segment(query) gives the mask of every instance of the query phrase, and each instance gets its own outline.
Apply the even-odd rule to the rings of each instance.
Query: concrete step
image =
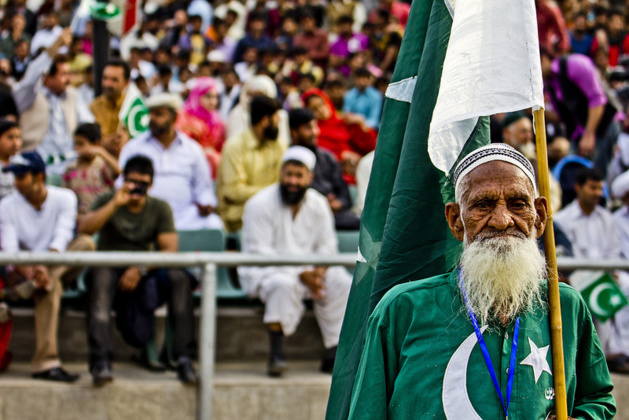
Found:
[[[139,369],[133,365],[120,363],[114,365],[114,382],[102,388],[93,388],[85,363],[66,363],[67,370],[82,374],[78,383],[69,385],[31,379],[28,363],[13,363],[8,371],[0,375],[0,420],[126,420],[191,420],[195,418],[196,406],[196,389],[179,383],[174,372],[154,373]],[[265,362],[235,363],[222,363],[217,365],[213,394],[213,420],[324,420],[331,379],[330,375],[319,373],[317,361],[291,362],[286,377],[277,379],[265,376]],[[614,395],[618,405],[617,420],[629,420],[629,376],[612,375],[615,385]]]
[[[218,361],[262,361],[267,359],[269,347],[267,331],[262,321],[262,306],[249,306],[251,307],[218,308],[217,315],[216,353]],[[59,331],[59,351],[63,362],[84,362],[88,358],[85,312],[64,309],[60,320]],[[285,340],[285,350],[288,358],[292,360],[316,360],[322,357],[324,350],[320,333],[312,311],[307,311],[296,333]],[[14,324],[10,346],[16,361],[21,362],[29,361],[34,351],[34,321],[32,309],[14,309]],[[116,330],[112,319],[115,359],[121,361],[129,361],[138,351],[125,344]],[[166,311],[161,309],[157,311],[156,324],[156,337],[158,346],[163,340]],[[195,326],[198,334],[199,323],[197,314]]]
[[[101,388],[93,388],[86,364],[76,363],[66,364],[67,370],[81,374],[80,380],[74,384],[62,384],[30,379],[28,364],[12,364],[8,372],[0,375],[0,420],[127,420],[191,420],[195,418],[196,406],[196,388],[181,385],[174,372],[152,373],[137,368],[133,365],[119,363],[114,365],[115,381]],[[292,362],[285,377],[277,379],[266,377],[264,362],[218,365],[214,382],[213,407],[213,420],[320,420],[324,418],[331,380],[331,376],[317,372],[318,362]]]

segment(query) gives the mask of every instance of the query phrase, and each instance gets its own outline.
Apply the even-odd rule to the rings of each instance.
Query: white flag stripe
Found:
[[[402,102],[406,102],[411,103],[417,80],[416,76],[411,77],[394,83],[389,84],[385,93],[385,97],[396,100]]]
[[[451,170],[463,146],[472,132],[478,117],[503,112],[510,112],[538,106],[543,107],[543,90],[534,0],[458,0],[450,5],[456,7],[437,100],[431,123],[428,143],[431,160],[437,168],[447,173]]]

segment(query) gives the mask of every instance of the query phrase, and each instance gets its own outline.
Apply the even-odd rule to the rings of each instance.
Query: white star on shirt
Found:
[[[528,338],[531,350],[531,353],[519,364],[524,365],[528,365],[532,367],[534,372],[535,381],[536,385],[541,375],[544,371],[552,375],[552,372],[548,363],[546,359],[550,345],[540,348],[538,348],[532,340]]]

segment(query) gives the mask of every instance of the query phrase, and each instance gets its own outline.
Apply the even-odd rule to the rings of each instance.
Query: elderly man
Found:
[[[309,187],[312,181],[316,158],[313,152],[301,146],[294,146],[286,151],[282,159],[280,182],[262,190],[251,198],[245,206],[243,217],[243,252],[270,255],[309,255],[334,254],[338,252],[333,217],[326,198]],[[289,336],[295,331],[304,311],[303,299],[310,298],[314,300],[314,311],[322,333],[326,353],[321,368],[325,372],[332,372],[342,322],[351,283],[351,275],[342,267],[243,267],[239,269],[243,287],[250,296],[260,298],[265,304],[264,322],[269,330],[271,350],[268,372],[270,376],[281,376],[286,367],[282,345],[283,335]]]
[[[210,169],[201,146],[196,142],[174,128],[178,110],[182,107],[180,95],[169,93],[162,93],[150,97],[146,103],[150,114],[149,131],[135,138],[125,145],[120,154],[119,162],[122,169],[131,157],[138,155],[146,155],[153,163],[155,173],[150,195],[165,201],[171,206],[174,216],[176,230],[219,229],[223,227],[220,218],[214,211],[217,201],[211,181]],[[122,185],[121,178],[117,182],[117,188]]]
[[[461,161],[454,173],[456,203],[447,203],[445,213],[451,232],[464,245],[458,268],[452,272],[394,287],[383,297],[370,318],[366,342],[354,386],[349,419],[400,419],[404,418],[461,419],[481,418],[546,419],[554,410],[554,393],[550,349],[550,335],[546,297],[545,262],[536,245],[536,238],[543,233],[547,219],[545,197],[537,197],[533,168],[524,156],[508,145],[494,144],[477,149]],[[562,284],[560,290],[563,325],[568,414],[575,418],[612,419],[616,411],[611,391],[613,386],[590,314],[578,292]]]

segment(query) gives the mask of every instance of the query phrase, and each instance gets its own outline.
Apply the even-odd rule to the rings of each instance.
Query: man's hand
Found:
[[[579,154],[585,157],[590,156],[594,150],[596,142],[596,138],[595,134],[591,133],[584,133],[579,142]]]
[[[51,280],[48,274],[48,270],[46,266],[42,265],[37,265],[33,267],[33,279],[37,287],[41,289],[48,289],[51,284]]]
[[[214,210],[214,208],[210,205],[202,205],[198,203],[196,203],[198,210],[200,216],[205,217],[209,216]]]
[[[343,203],[332,193],[331,193],[327,195],[328,202],[333,213],[336,213],[340,211],[343,207]]]
[[[129,192],[125,186],[123,186],[115,192],[113,199],[114,204],[117,208],[125,206],[129,202],[130,198],[130,196]]]
[[[136,289],[142,277],[140,271],[138,267],[129,267],[124,273],[121,278],[119,282],[119,288],[123,291],[127,292],[131,292]]]
[[[312,294],[313,299],[319,299],[323,297],[323,293],[326,288],[323,281],[323,273],[320,268],[316,268],[313,270],[309,270],[305,271],[300,274],[300,279],[310,290]]]

